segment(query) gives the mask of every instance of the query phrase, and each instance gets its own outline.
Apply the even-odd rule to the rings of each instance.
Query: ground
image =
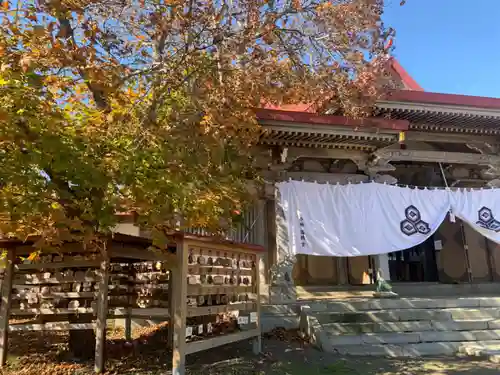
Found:
[[[496,375],[500,373],[500,366],[484,361],[475,361],[453,358],[418,359],[398,360],[378,358],[343,357],[338,355],[321,352],[299,340],[293,335],[273,335],[263,339],[263,355],[253,356],[248,341],[196,354],[188,357],[188,375],[425,375]],[[66,335],[59,333],[13,335],[10,341],[9,367],[0,372],[4,375],[85,375],[92,374],[93,363],[73,363],[66,352]],[[160,330],[146,330],[137,335],[133,344],[125,343],[121,338],[122,333],[114,332],[107,346],[108,364],[108,373],[124,375],[158,375],[170,374],[169,367],[170,357],[165,349],[164,332]]]

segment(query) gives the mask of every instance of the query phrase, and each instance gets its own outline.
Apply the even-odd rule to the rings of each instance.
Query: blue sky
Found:
[[[394,55],[411,76],[427,91],[483,96],[500,97],[500,76],[499,72],[500,54],[500,0],[407,0],[405,6],[400,6],[400,0],[386,0],[386,11],[384,17],[385,25],[395,27],[397,34]]]

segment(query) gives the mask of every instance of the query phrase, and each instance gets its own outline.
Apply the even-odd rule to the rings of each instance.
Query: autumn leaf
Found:
[[[20,65],[23,72],[27,72],[31,65],[32,61],[32,57],[29,55],[24,55],[20,60]]]
[[[33,28],[34,32],[35,35],[39,37],[45,35],[45,28],[43,26],[39,25],[35,25]]]
[[[36,247],[42,249],[52,243],[70,239],[90,244],[102,233],[109,233],[118,222],[117,212],[134,213],[144,228],[158,233],[157,244],[165,245],[164,232],[201,226],[211,232],[222,233],[242,217],[246,207],[254,202],[258,189],[249,189],[248,179],[261,183],[253,158],[262,130],[256,121],[254,109],[264,105],[309,102],[321,113],[333,109],[346,115],[360,117],[369,114],[373,104],[390,86],[384,76],[388,52],[384,47],[393,34],[382,26],[382,1],[351,0],[341,1],[249,1],[228,3],[195,1],[188,7],[181,1],[150,0],[110,2],[98,0],[36,2],[36,12],[31,2],[16,2],[22,22],[14,17],[4,17],[0,26],[0,182],[0,217],[11,218],[0,222],[0,232],[21,238],[33,235],[40,236]],[[3,0],[3,9],[10,11],[14,4]]]
[[[37,260],[39,257],[39,252],[35,252],[31,253],[28,257],[27,260],[32,261]]]
[[[9,118],[9,116],[8,112],[4,111],[5,110],[0,109],[0,121],[7,121]]]

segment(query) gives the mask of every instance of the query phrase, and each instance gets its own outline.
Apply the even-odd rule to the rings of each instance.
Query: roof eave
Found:
[[[384,100],[378,101],[378,103],[384,103],[391,102],[404,103],[408,105],[414,104],[434,106],[436,108],[444,108],[449,107],[457,110],[462,109],[470,111],[488,111],[488,110],[500,112],[500,98],[496,98],[473,96],[419,91],[398,90],[389,93]]]
[[[492,118],[500,118],[500,109],[495,109],[481,108],[469,106],[443,104],[434,103],[416,102],[400,101],[384,100],[377,102],[376,106],[381,109],[414,111],[419,112],[426,112],[450,114],[454,114],[468,116],[478,116]]]
[[[308,124],[329,127],[345,127],[355,129],[367,129],[372,128],[397,131],[404,131],[409,129],[409,122],[405,120],[396,120],[370,117],[366,118],[355,119],[342,116],[324,115],[320,115],[312,113],[302,112],[297,112],[263,109],[258,109],[255,113],[260,124],[276,122],[294,124],[292,123]]]

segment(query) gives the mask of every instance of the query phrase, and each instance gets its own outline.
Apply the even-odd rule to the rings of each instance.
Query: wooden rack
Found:
[[[159,261],[134,262],[122,263],[112,263],[110,272],[109,299],[109,314],[116,318],[125,317],[125,335],[127,340],[131,340],[132,326],[132,319],[137,318],[149,318],[162,319],[166,321],[170,320],[169,304],[168,299],[170,274],[168,263]]]
[[[131,339],[131,319],[146,317],[169,321],[173,375],[185,375],[185,355],[253,337],[255,353],[261,351],[259,267],[263,247],[216,240],[212,238],[175,234],[170,237],[167,249],[151,249],[151,240],[127,235],[116,235],[106,240],[106,247],[98,252],[84,251],[78,244],[69,243],[33,262],[20,262],[20,255],[25,256],[33,251],[32,242],[0,241],[0,245],[8,250],[1,288],[3,301],[0,307],[0,365],[4,366],[7,356],[8,333],[16,331],[69,330],[94,330],[96,338],[95,355],[95,369],[98,374],[104,371],[104,346],[106,335],[107,319],[125,318],[125,336]],[[22,323],[8,324],[11,318],[23,319]]]
[[[88,253],[69,253],[44,255],[35,262],[16,263],[10,270],[12,274],[10,318],[22,319],[22,323],[9,325],[9,331],[78,330],[95,329],[95,318],[96,296],[102,280],[100,269],[102,259],[99,253],[86,252]]]
[[[178,262],[181,266],[173,276],[173,285],[181,284],[180,288],[183,293],[174,295],[188,302],[183,304],[179,301],[175,301],[176,316],[183,317],[174,323],[174,341],[173,374],[184,374],[184,355],[247,339],[254,338],[254,351],[261,352],[260,306],[259,293],[259,270],[261,247],[209,242],[198,238],[184,238]]]

